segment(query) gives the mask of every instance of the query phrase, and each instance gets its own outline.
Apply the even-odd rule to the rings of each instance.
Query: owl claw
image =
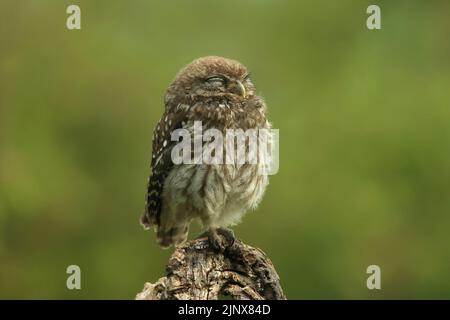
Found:
[[[235,236],[232,230],[225,228],[215,228],[208,231],[208,236],[209,242],[212,248],[216,251],[220,252],[224,252],[230,247],[234,244],[235,238]]]

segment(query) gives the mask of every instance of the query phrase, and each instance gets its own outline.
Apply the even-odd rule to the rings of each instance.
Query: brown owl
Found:
[[[266,117],[266,106],[262,98],[255,94],[255,89],[246,67],[237,61],[220,57],[211,56],[197,59],[182,69],[168,88],[165,95],[165,111],[154,131],[151,167],[152,173],[148,181],[148,188],[145,211],[140,220],[145,229],[156,226],[157,239],[161,247],[167,247],[184,242],[187,238],[190,221],[199,218],[214,248],[221,249],[217,241],[217,234],[233,236],[231,231],[225,228],[238,223],[246,211],[256,207],[260,201],[268,182],[268,176],[259,172],[260,163],[246,163],[242,164],[232,163],[215,164],[193,163],[173,164],[172,151],[178,141],[172,141],[171,134],[175,129],[185,129],[194,136],[194,123],[201,121],[202,130],[213,128],[225,133],[229,129],[269,129],[270,125]],[[208,142],[201,141],[202,145],[206,146]]]

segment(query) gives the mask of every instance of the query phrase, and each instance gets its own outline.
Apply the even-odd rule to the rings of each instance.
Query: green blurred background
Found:
[[[239,238],[264,250],[274,262],[288,298],[450,298],[450,1],[271,1],[267,0],[191,1],[62,1],[0,0],[0,298],[117,298],[133,299],[147,281],[155,281],[164,274],[165,264],[172,251],[158,249],[153,232],[144,232],[137,221],[143,209],[153,127],[163,110],[163,92],[181,66],[200,56],[219,55],[239,60],[249,67],[258,89],[268,103],[272,125],[280,130],[280,171],[272,179],[261,206],[234,229]],[[382,30],[372,32],[366,28],[366,6],[376,3],[382,7]],[[366,289],[366,267],[374,263],[382,267],[382,291]],[[66,266],[77,263],[82,269],[82,290],[66,289]],[[82,30],[66,30],[66,7],[73,3],[81,6]]]

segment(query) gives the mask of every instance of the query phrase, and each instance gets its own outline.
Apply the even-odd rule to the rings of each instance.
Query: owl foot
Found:
[[[207,233],[210,245],[216,251],[220,252],[224,252],[230,247],[234,244],[235,239],[235,235],[231,229],[223,228],[212,228],[214,229],[210,229]]]

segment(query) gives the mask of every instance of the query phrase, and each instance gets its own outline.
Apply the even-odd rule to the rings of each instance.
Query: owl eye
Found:
[[[213,76],[206,79],[206,83],[208,83],[210,85],[217,86],[221,86],[225,85],[226,81],[224,78],[217,76]]]

